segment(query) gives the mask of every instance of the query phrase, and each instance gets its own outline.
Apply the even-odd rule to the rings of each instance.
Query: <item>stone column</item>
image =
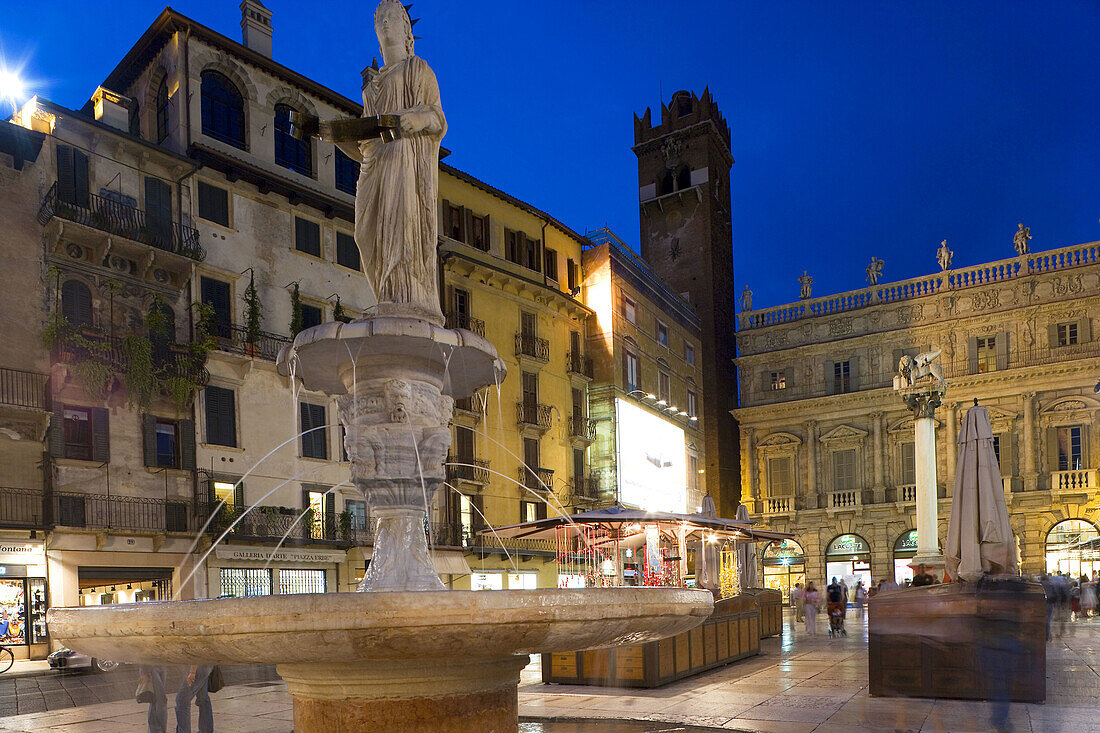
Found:
[[[806,444],[807,468],[806,472],[807,490],[804,500],[808,502],[808,500],[812,495],[814,497],[815,507],[818,506],[819,494],[817,483],[816,468],[816,421],[810,420],[804,423],[806,438]]]
[[[952,495],[956,470],[957,450],[957,403],[953,402],[944,403],[945,436],[946,464],[947,474],[945,478],[949,497]]]
[[[1036,445],[1037,427],[1035,417],[1034,404],[1035,392],[1026,392],[1022,394],[1024,402],[1023,457],[1021,464],[1023,477],[1024,491],[1033,491],[1037,489],[1038,473],[1036,469]]]
[[[741,502],[749,507],[748,500],[752,500],[752,504],[749,508],[756,513],[760,513],[764,510],[760,502],[761,497],[759,475],[758,460],[756,454],[755,427],[741,427],[741,432],[743,462],[747,462],[748,470],[746,474],[748,478],[748,496],[742,496]]]
[[[918,548],[911,564],[915,566],[921,564],[931,567],[941,567],[946,563],[938,545],[938,508],[934,409],[940,405],[943,392],[943,384],[931,384],[903,394],[903,399],[914,415],[916,485],[916,516]]]
[[[883,412],[875,412],[870,415],[872,420],[873,462],[873,483],[874,501],[879,504],[885,500],[884,467],[884,455],[882,433]]]

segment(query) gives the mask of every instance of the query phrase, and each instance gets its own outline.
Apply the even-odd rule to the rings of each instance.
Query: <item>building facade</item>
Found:
[[[707,490],[715,498],[720,516],[733,516],[739,503],[740,477],[737,424],[730,411],[737,406],[737,376],[735,368],[735,312],[730,175],[733,160],[728,127],[708,89],[701,96],[678,90],[667,105],[662,102],[660,123],[653,124],[650,109],[634,120],[635,144],[633,149],[639,160],[640,250],[643,261],[676,293],[684,294],[701,320],[702,349],[701,354],[703,389],[708,397],[700,409],[708,426],[705,437],[705,474]]]
[[[975,400],[989,409],[1005,494],[1025,574],[1058,569],[1077,575],[1098,569],[1097,539],[1100,403],[1094,390],[1100,377],[1100,343],[1093,336],[1100,307],[1100,245],[1093,243],[1024,255],[1010,259],[740,314],[739,358],[742,407],[734,411],[741,425],[742,489],[746,504],[763,526],[794,533],[798,540],[764,548],[761,564],[764,585],[786,588],[794,582],[844,576],[873,580],[909,577],[908,561],[915,553],[915,486],[913,417],[891,386],[902,355],[939,349],[948,391],[935,415],[940,549],[945,537],[956,465],[956,442],[964,412]]]
[[[583,298],[594,312],[587,333],[588,352],[592,355],[595,378],[589,397],[595,437],[591,459],[598,474],[599,499],[602,504],[619,503],[652,511],[699,512],[705,490],[705,422],[700,410],[703,403],[701,323],[693,308],[659,279],[648,266],[608,229],[587,233],[591,243],[583,252]]]
[[[0,175],[4,297],[13,316],[0,324],[8,348],[0,364],[0,508],[0,563],[10,571],[0,590],[0,608],[26,606],[26,627],[34,627],[47,607],[160,599],[353,590],[372,554],[369,509],[351,485],[334,401],[298,388],[275,371],[276,356],[297,331],[329,320],[350,320],[374,303],[352,235],[357,165],[327,142],[297,140],[288,133],[291,110],[328,118],[360,115],[361,106],[271,59],[272,13],[251,0],[242,3],[243,44],[166,8],[79,111],[35,97],[0,131]],[[440,164],[441,296],[449,324],[485,333],[508,365],[508,379],[458,406],[448,488],[436,495],[428,521],[437,569],[453,587],[551,587],[557,584],[552,543],[512,541],[507,554],[476,531],[571,509],[594,493],[587,452],[593,439],[586,392],[593,375],[584,340],[589,309],[579,301],[582,237],[549,215],[452,167]],[[20,653],[39,657],[49,649],[44,627]]]

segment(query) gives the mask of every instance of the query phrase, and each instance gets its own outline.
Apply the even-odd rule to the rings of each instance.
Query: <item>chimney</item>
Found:
[[[273,13],[257,0],[243,0],[239,6],[242,12],[241,24],[243,37],[244,46],[272,59],[272,29],[271,20]]]
[[[99,86],[91,98],[94,105],[94,118],[98,121],[125,132],[130,132],[130,108],[132,103],[129,98]]]

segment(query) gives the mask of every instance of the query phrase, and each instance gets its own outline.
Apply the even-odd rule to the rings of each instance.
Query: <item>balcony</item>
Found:
[[[487,485],[490,481],[490,461],[468,456],[456,456],[450,455],[447,459],[446,473],[448,482],[463,481],[480,485]]]
[[[213,331],[218,343],[219,350],[261,358],[270,361],[275,361],[282,347],[291,343],[293,339],[287,336],[261,331],[255,343],[249,343],[246,327],[237,325],[214,324]]]
[[[1097,469],[1079,469],[1075,470],[1055,471],[1051,473],[1051,490],[1058,492],[1076,492],[1098,488]]]
[[[572,375],[576,376],[589,380],[593,379],[594,375],[593,361],[592,358],[576,352],[569,352],[567,355],[567,372]]]
[[[761,500],[762,506],[762,513],[766,515],[772,515],[787,514],[791,512],[793,507],[793,499],[789,497],[767,497]]]
[[[544,432],[551,427],[552,415],[552,410],[551,406],[539,403],[522,401],[517,403],[517,423],[522,428],[530,428]]]
[[[212,510],[218,512],[206,530],[214,537],[218,537],[232,525],[226,538],[246,542],[276,543],[285,539],[284,544],[292,546],[306,544],[329,544],[341,546],[365,545],[371,543],[373,539],[369,527],[358,528],[351,525],[347,515],[315,513],[303,517],[303,509],[295,507],[259,506],[244,514],[242,508],[229,505],[221,506],[214,503],[200,505],[203,522]]]
[[[0,488],[0,527],[12,528],[44,529],[49,526],[46,521],[48,513],[44,493],[36,490],[13,488]]]
[[[905,484],[897,486],[897,501],[903,503],[916,503],[916,483],[912,484]]]
[[[525,465],[520,467],[518,473],[520,482],[524,487],[533,491],[543,493],[552,492],[553,488],[554,471],[550,469],[540,468],[532,468]]]
[[[485,333],[485,321],[472,317],[468,314],[449,310],[446,314],[446,328],[451,329],[459,328],[468,330],[480,336],[484,337]]]
[[[548,340],[529,334],[520,332],[515,335],[515,352],[517,357],[544,364],[549,362],[549,355],[550,349]]]
[[[201,524],[192,512],[192,502],[184,500],[74,493],[57,493],[48,499],[47,504],[52,510],[52,525],[67,527],[145,532],[171,532],[186,533],[196,530]]]
[[[587,476],[583,477],[574,477],[571,487],[574,500],[595,501],[599,500],[600,496],[599,487],[599,480],[597,476]]]
[[[4,368],[0,368],[0,405],[42,410],[46,410],[47,402],[46,387],[49,375],[40,373]]]
[[[585,441],[590,443],[594,441],[596,437],[596,421],[579,415],[573,415],[570,419],[570,435],[573,439]]]
[[[197,229],[174,222],[148,217],[145,211],[89,192],[86,206],[62,200],[58,193],[58,187],[55,182],[43,200],[37,218],[43,226],[56,217],[77,223],[113,235],[141,243],[157,249],[198,261],[205,260],[206,252],[199,242],[199,233]]]
[[[110,336],[91,330],[78,330],[66,322],[57,332],[54,340],[52,358],[54,362],[72,365],[82,362],[91,361],[103,365],[108,379],[112,376],[127,374],[130,364],[130,360],[123,345],[123,337]],[[152,362],[158,379],[163,383],[170,379],[185,379],[198,388],[206,385],[210,377],[203,360],[195,356],[186,345],[174,344],[160,345],[153,343]],[[109,381],[104,387],[111,387]]]
[[[859,508],[862,504],[862,491],[858,490],[851,490],[833,491],[829,493],[827,508],[834,510]]]

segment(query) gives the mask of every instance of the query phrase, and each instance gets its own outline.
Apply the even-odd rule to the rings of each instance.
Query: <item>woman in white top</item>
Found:
[[[817,615],[820,602],[820,594],[817,590],[812,581],[807,584],[806,590],[803,595],[804,609],[807,633],[811,636],[816,636],[817,631],[816,626]]]

